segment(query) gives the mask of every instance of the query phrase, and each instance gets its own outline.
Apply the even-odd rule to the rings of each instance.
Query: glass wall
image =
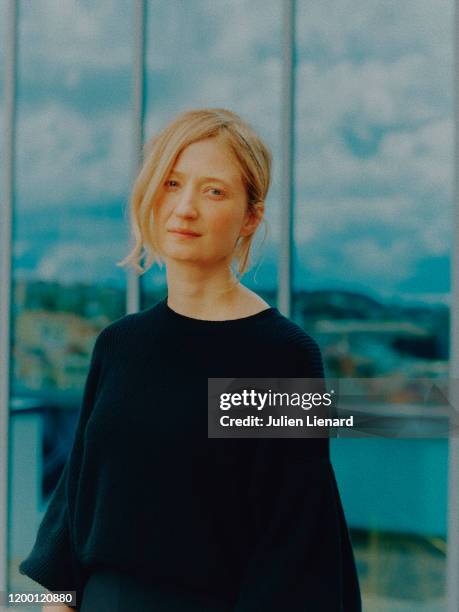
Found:
[[[430,3],[297,0],[295,26],[295,185],[293,319],[318,341],[330,377],[447,377],[449,364],[450,266],[453,170],[453,0]],[[126,293],[125,272],[115,264],[128,253],[127,205],[132,184],[133,137],[132,106],[135,4],[115,0],[40,2],[18,0],[18,29],[16,181],[13,237],[10,468],[10,590],[36,588],[27,578],[16,574],[18,562],[29,552],[45,507],[69,451],[94,338],[100,329],[125,313]],[[145,104],[145,140],[182,110],[200,107],[226,107],[248,120],[272,148],[274,164],[271,190],[266,205],[269,236],[261,249],[262,230],[255,245],[252,269],[243,281],[272,304],[276,304],[281,198],[281,146],[283,1],[241,0],[146,1]],[[332,457],[355,549],[366,611],[445,610],[445,578],[447,483],[447,442],[442,440],[332,440]],[[140,308],[148,307],[166,294],[165,273],[154,266],[141,279]],[[0,2],[1,25],[6,4]],[[5,53],[0,35],[0,60]],[[0,61],[0,97],[3,91]]]
[[[170,2],[166,0],[152,0],[148,5],[147,38],[147,113],[145,125],[145,134],[147,139],[181,111],[201,107],[225,107],[238,113],[256,128],[273,151],[275,160],[272,186],[266,205],[268,235],[262,248],[263,227],[253,248],[252,269],[245,277],[245,283],[271,303],[275,304],[277,283],[278,219],[280,212],[279,182],[280,170],[280,117],[281,93],[282,2],[271,2],[267,11],[266,3],[261,0],[223,0],[217,3],[210,0],[195,0],[191,2]],[[142,306],[152,304],[165,294],[165,273],[156,266],[142,277]]]
[[[5,61],[6,57],[7,27],[7,4],[0,2],[0,128],[2,135],[0,139],[0,191],[1,195],[0,204],[0,222],[3,227],[5,211],[4,193],[5,163],[5,140],[6,129],[5,116],[6,112],[5,103],[5,90],[6,68]],[[0,247],[0,258],[2,257],[2,250]],[[0,286],[0,292],[6,289]],[[0,265],[2,263],[0,259]]]
[[[7,34],[6,30],[7,6],[4,2],[0,4],[0,122],[2,134],[5,134],[5,108],[4,104],[5,100],[5,93],[4,89],[5,83],[5,52],[6,54],[5,42]],[[0,167],[2,171],[0,174],[0,189],[2,189],[1,193],[3,193],[4,165],[4,137],[0,141]]]
[[[66,1],[52,3],[23,1],[18,3],[17,138],[12,294],[13,309],[11,456],[12,470],[10,564],[16,573],[18,560],[29,552],[40,519],[69,451],[90,355],[96,334],[111,321],[125,314],[125,273],[115,264],[125,255],[127,246],[127,226],[124,215],[131,170],[132,153],[130,149],[133,12],[128,4],[107,0],[79,3]],[[27,577],[11,575],[12,584],[23,584]]]
[[[296,164],[294,318],[320,343],[329,377],[448,377],[448,358],[450,278],[449,273],[452,238],[453,130],[453,0],[437,3],[356,1],[337,3],[300,0],[297,4],[296,39]],[[333,440],[333,459],[355,545],[367,610],[444,609],[447,487],[447,440],[347,440]]]

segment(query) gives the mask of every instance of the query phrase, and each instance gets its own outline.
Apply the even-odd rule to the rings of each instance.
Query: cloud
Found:
[[[130,123],[128,115],[114,112],[95,118],[82,115],[51,101],[47,105],[35,108],[20,119],[18,127],[17,188],[20,210],[39,206],[60,205],[77,200],[84,206],[85,201],[117,197],[124,198],[131,179],[132,167],[130,156]]]
[[[116,68],[122,65],[129,67],[132,59],[132,43],[134,35],[134,11],[131,3],[102,1],[97,2],[66,0],[42,0],[38,2],[23,2],[20,6],[19,17],[19,42],[23,59],[21,65],[24,77],[33,76],[34,71],[41,68],[44,61],[50,70],[57,71],[70,70],[69,80],[76,79],[81,85],[85,69],[93,69],[103,70]]]
[[[148,70],[167,69],[174,71],[185,68],[190,76],[190,67],[205,63],[211,70],[218,69],[225,71],[228,66],[234,63],[248,71],[262,57],[270,55],[279,55],[282,43],[281,37],[282,3],[259,0],[193,0],[193,2],[158,2],[149,4],[148,38],[151,42],[151,52],[148,56]],[[198,81],[206,77],[205,73]]]
[[[97,242],[92,243],[76,242],[56,243],[40,259],[33,275],[33,278],[48,281],[59,281],[64,284],[71,284],[75,282],[95,282],[94,270],[97,270],[97,278],[106,282],[114,281],[119,283],[124,275],[123,270],[115,265],[120,259],[120,248],[118,244],[106,241],[103,251]]]
[[[362,58],[353,57],[350,47],[339,47],[348,45],[354,27],[347,29],[345,2],[326,20],[321,20],[313,2],[308,24],[317,41],[322,36],[323,48],[332,49],[326,58],[303,47],[298,69],[297,174],[298,191],[295,232],[301,257],[305,259],[307,268],[321,274],[327,269],[363,280],[366,274],[368,285],[377,277],[379,282],[392,286],[415,271],[416,263],[427,257],[448,254],[451,247],[452,188],[453,182],[453,147],[452,88],[446,78],[448,70],[438,69],[439,49],[433,49],[427,35],[428,21],[418,32],[418,37],[408,33],[406,47],[391,55],[369,44]],[[388,24],[383,20],[375,35],[381,38],[382,32],[397,31],[389,16]],[[364,23],[357,21],[359,29],[374,32],[369,8],[364,11],[368,18]],[[442,48],[444,67],[452,57],[452,38]],[[402,8],[401,23],[409,30],[408,14]],[[338,39],[329,31],[340,19]],[[411,6],[416,14],[415,24],[421,18],[418,9]],[[445,22],[447,9],[440,17]],[[331,247],[339,243],[340,250]],[[338,48],[343,54],[334,54]]]
[[[134,35],[134,7],[128,3],[96,2],[65,0],[60,1],[44,0],[40,2],[19,2],[18,41],[18,105],[26,115],[37,107],[46,106],[52,101],[67,109],[72,109],[84,115],[101,115],[114,109],[127,112],[131,103],[131,81]]]
[[[449,53],[453,30],[454,4],[449,0],[439,0],[433,3],[428,0],[407,0],[401,3],[396,0],[341,0],[338,4],[333,0],[314,0],[298,3],[297,20],[297,39],[300,52],[309,55],[317,62],[330,63],[344,57],[353,57],[361,61],[374,57],[389,60],[421,47],[426,49],[428,55],[444,55]]]
[[[395,2],[367,0],[297,2],[296,131],[296,234],[300,266],[326,277],[328,270],[373,284],[376,277],[387,285],[399,283],[400,275],[412,274],[417,260],[448,253],[452,207],[453,154],[453,0]],[[20,33],[22,97],[19,116],[18,201],[19,212],[78,204],[83,209],[93,206],[95,201],[126,200],[132,181],[130,159],[130,93],[134,14],[131,3],[46,0],[21,4]],[[273,148],[275,176],[269,200],[272,249],[278,248],[281,203],[282,3],[240,0],[223,1],[195,0],[191,2],[148,3],[147,41],[148,109],[145,132],[148,136],[182,109],[197,106],[227,106],[249,120]],[[53,268],[48,255],[39,270],[52,275],[66,266]],[[91,253],[92,261],[103,269],[103,257],[96,257],[97,245]],[[68,262],[65,258],[61,248],[54,256]]]

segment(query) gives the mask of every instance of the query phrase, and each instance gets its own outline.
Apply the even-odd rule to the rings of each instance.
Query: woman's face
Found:
[[[229,148],[217,138],[204,139],[185,148],[178,157],[170,174],[163,185],[155,210],[155,235],[160,254],[166,262],[170,259],[203,265],[230,264],[238,236],[251,234],[260,220],[247,212],[247,196],[239,169]]]

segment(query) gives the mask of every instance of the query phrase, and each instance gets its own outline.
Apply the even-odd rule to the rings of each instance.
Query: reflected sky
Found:
[[[342,2],[297,0],[296,94],[295,287],[311,289],[330,286],[366,289],[380,295],[445,293],[449,291],[449,253],[451,245],[453,154],[453,2],[348,0]],[[132,4],[118,1],[20,1],[15,263],[17,277],[123,283],[124,275],[114,264],[125,254],[127,230],[124,216],[131,182],[130,106],[134,24]],[[246,118],[259,130],[274,152],[274,182],[267,205],[270,236],[257,278],[260,285],[275,286],[280,207],[280,133],[282,32],[280,1],[221,0],[164,1],[148,2],[147,89],[146,137],[181,110],[197,106],[228,106]]]

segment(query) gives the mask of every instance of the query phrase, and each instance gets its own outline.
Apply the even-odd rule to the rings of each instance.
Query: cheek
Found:
[[[232,239],[234,235],[239,233],[243,220],[242,216],[234,214],[234,211],[228,210],[229,211],[221,210],[208,217],[208,228],[213,232],[227,236]]]
[[[160,207],[159,205],[152,214],[152,231],[153,239],[156,243],[156,248],[162,247],[164,239],[167,235],[165,229],[167,225],[167,211],[162,202]]]
[[[171,214],[171,207],[168,201],[162,200],[155,210],[153,220],[154,218],[154,222],[155,230],[161,233],[163,233],[168,222],[168,220]]]

